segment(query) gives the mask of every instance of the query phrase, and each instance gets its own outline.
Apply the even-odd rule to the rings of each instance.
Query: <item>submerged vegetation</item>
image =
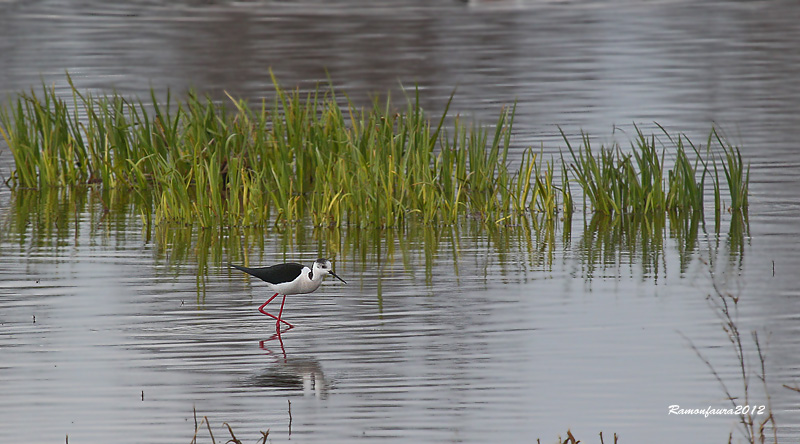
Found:
[[[515,107],[503,108],[493,129],[465,123],[457,116],[447,125],[449,102],[442,115],[432,120],[420,107],[419,90],[399,113],[388,97],[365,110],[342,98],[331,88],[319,88],[306,94],[281,88],[274,79],[275,99],[255,107],[233,97],[228,107],[191,92],[184,103],[159,103],[151,90],[151,103],[129,100],[117,94],[96,97],[77,90],[70,80],[72,103],[58,97],[53,87],[21,94],[0,111],[0,131],[17,164],[7,183],[13,188],[46,188],[85,185],[138,194],[143,204],[138,208],[145,222],[195,224],[201,227],[281,225],[308,219],[314,226],[399,227],[410,221],[447,226],[465,215],[492,224],[514,224],[518,216],[540,212],[548,218],[573,212],[572,182],[581,187],[585,209],[600,214],[703,213],[707,178],[713,194],[717,219],[723,210],[747,210],[749,173],[738,148],[726,143],[713,129],[705,146],[695,146],[684,137],[673,138],[663,130],[668,144],[639,132],[629,151],[615,145],[593,149],[587,135],[575,147],[563,133],[571,162],[542,162],[540,154],[528,147],[515,168],[509,158]],[[724,208],[724,198],[729,197],[729,208]]]
[[[212,443],[218,442],[214,437],[211,422],[207,416],[203,416],[198,423],[196,409],[194,411],[194,432],[190,444],[197,444],[199,436],[204,436],[206,431]],[[241,444],[243,441],[237,438],[231,425],[227,421],[221,424],[224,428],[222,432],[224,437],[226,431],[232,437],[225,443]],[[560,444],[578,444],[585,441],[577,440],[568,428],[565,439],[559,436],[556,442]],[[259,430],[261,436],[254,442],[263,444],[267,444],[270,433],[270,428],[266,432]],[[291,425],[292,421],[291,412],[291,401],[289,401],[288,437],[291,438],[292,430]],[[620,441],[617,433],[613,433],[613,443],[616,444]],[[601,444],[605,444],[602,430],[599,434],[599,439]],[[541,444],[541,439],[536,439],[537,444]]]
[[[452,284],[435,278],[444,274],[458,280],[462,277],[479,276],[489,280],[499,266],[502,274],[517,275],[521,269],[551,273],[565,257],[574,258],[575,265],[588,282],[599,277],[613,275],[639,276],[657,283],[669,277],[689,273],[700,249],[708,250],[710,262],[741,270],[750,240],[749,223],[740,212],[727,213],[717,235],[707,236],[700,216],[689,217],[668,213],[649,215],[611,215],[593,214],[587,219],[554,218],[537,213],[513,225],[487,225],[478,219],[468,219],[453,225],[426,225],[412,221],[401,227],[374,229],[314,227],[310,225],[203,228],[196,225],[161,224],[150,227],[142,226],[138,216],[141,207],[148,205],[138,194],[112,191],[104,196],[102,190],[91,187],[49,187],[43,190],[19,189],[9,194],[9,211],[0,216],[0,242],[9,247],[16,244],[29,255],[31,251],[58,256],[65,254],[65,246],[97,242],[109,244],[143,241],[150,246],[156,268],[170,275],[195,274],[198,301],[202,301],[208,284],[214,281],[220,264],[249,260],[261,263],[296,260],[298,254],[330,256],[356,273],[373,273],[380,308],[383,279],[396,279],[395,273],[419,274],[432,292]],[[486,264],[478,269],[468,266],[474,254],[485,255]]]

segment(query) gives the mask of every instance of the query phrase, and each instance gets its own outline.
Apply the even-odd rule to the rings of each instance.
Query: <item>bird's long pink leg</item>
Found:
[[[264,308],[267,304],[271,302],[274,298],[278,296],[279,293],[275,293],[274,295],[258,308],[261,313],[271,317],[277,320],[277,326],[281,321],[290,327],[294,327],[293,325],[281,319],[280,318],[280,314],[276,318],[276,316],[267,312]],[[283,307],[283,302],[281,308],[281,314]],[[283,300],[285,303],[285,294]]]
[[[287,295],[284,295],[279,313],[276,324],[276,329],[279,333],[280,329],[280,322],[283,322],[290,326],[292,325],[285,321],[281,320],[282,312],[284,307],[286,296]]]

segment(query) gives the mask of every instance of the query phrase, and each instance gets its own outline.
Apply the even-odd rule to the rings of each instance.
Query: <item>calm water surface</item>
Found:
[[[125,196],[114,197],[115,210],[105,215],[97,195],[0,191],[0,442],[74,442],[189,442],[194,433],[193,409],[209,419],[218,443],[229,439],[223,421],[245,442],[255,442],[268,429],[271,442],[509,442],[554,441],[569,429],[585,443],[617,433],[621,442],[727,442],[741,437],[733,416],[669,416],[667,406],[724,408],[730,405],[714,377],[688,344],[690,340],[709,359],[737,397],[742,395],[737,359],[706,296],[711,290],[710,269],[725,290],[741,295],[738,317],[742,331],[757,330],[765,345],[769,391],[783,443],[800,440],[799,394],[783,387],[800,385],[800,300],[795,282],[800,263],[799,221],[800,59],[800,7],[790,2],[686,1],[508,2],[340,2],[130,2],[120,7],[98,2],[0,2],[0,95],[9,96],[43,81],[65,91],[67,69],[80,89],[145,96],[152,85],[160,97],[168,86],[180,95],[190,87],[223,98],[223,91],[255,100],[271,94],[270,67],[285,86],[309,87],[327,78],[358,102],[417,83],[426,108],[438,113],[455,88],[454,113],[492,123],[501,106],[517,102],[514,149],[536,146],[555,155],[562,146],[557,126],[572,136],[586,130],[597,142],[620,140],[625,147],[634,122],[651,132],[655,121],[700,143],[715,124],[739,145],[752,166],[750,224],[725,216],[717,234],[711,219],[691,230],[671,221],[623,221],[598,229],[578,213],[572,222],[485,230],[470,222],[434,230],[414,226],[402,231],[276,229],[208,232],[172,227],[145,227]],[[286,261],[310,262],[320,255],[336,256],[335,269],[349,284],[328,280],[314,295],[289,297],[285,316],[299,327],[274,337],[274,324],[255,310],[268,295],[264,286],[224,267],[228,261],[264,264]],[[765,403],[762,386],[753,376],[750,404]],[[14,161],[2,146],[0,172],[7,178]],[[752,340],[745,335],[749,364],[757,364]]]

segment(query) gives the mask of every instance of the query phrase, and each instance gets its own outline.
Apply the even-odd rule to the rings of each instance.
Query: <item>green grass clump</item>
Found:
[[[574,180],[579,184],[590,207],[597,214],[647,214],[666,213],[703,214],[706,179],[713,167],[714,178],[712,182],[716,212],[720,213],[723,184],[719,177],[719,165],[724,172],[731,201],[731,209],[746,210],[749,190],[749,165],[745,166],[739,149],[725,141],[712,128],[705,150],[694,145],[684,136],[672,137],[660,126],[668,144],[660,143],[654,135],[647,137],[636,127],[636,137],[627,153],[618,144],[594,150],[587,134],[582,134],[580,147],[574,148],[562,130],[562,135],[572,159],[570,166]],[[711,149],[713,139],[719,143],[723,154],[715,156]],[[664,165],[667,156],[673,157],[671,168]]]
[[[715,131],[714,136],[722,148],[723,154],[719,155],[721,165],[723,169],[730,198],[730,210],[739,211],[747,209],[748,205],[750,166],[744,163],[740,152],[738,148],[727,143]],[[719,178],[715,183],[715,195],[719,196],[721,185]],[[715,164],[715,175],[718,179],[716,162]],[[720,208],[718,203],[717,209],[719,212]]]
[[[253,108],[243,101],[231,98],[233,106],[224,106],[190,92],[185,103],[159,105],[155,99],[147,105],[114,95],[97,98],[79,93],[72,84],[72,105],[59,98],[53,88],[44,88],[42,93],[20,94],[10,106],[0,111],[0,130],[10,148],[17,166],[9,181],[13,186],[29,188],[90,184],[129,189],[147,196],[153,207],[143,209],[143,217],[159,222],[196,223],[205,227],[293,223],[307,217],[317,226],[397,226],[412,218],[428,223],[449,224],[465,213],[495,224],[527,212],[532,198],[530,176],[536,157],[528,154],[517,172],[509,171],[508,153],[514,108],[502,110],[493,131],[456,120],[450,138],[444,128],[447,111],[433,123],[420,107],[418,95],[407,101],[405,112],[397,112],[388,98],[365,110],[339,98],[333,90],[318,89],[307,94],[284,90],[275,82],[275,101]]]
[[[713,169],[715,201],[719,215],[724,173],[733,209],[747,209],[749,170],[737,149],[716,138],[722,146],[722,155],[696,148],[684,138],[670,139],[671,147],[660,146],[655,136],[646,137],[640,130],[627,153],[617,145],[593,149],[586,134],[576,149],[563,135],[573,162],[568,165],[561,156],[559,187],[556,161],[543,162],[529,147],[513,169],[508,156],[516,107],[504,108],[492,128],[465,123],[458,117],[446,126],[450,101],[441,116],[433,119],[420,107],[419,90],[398,110],[389,98],[374,101],[370,107],[359,107],[329,88],[319,87],[307,93],[281,88],[273,76],[274,99],[255,106],[231,97],[227,106],[190,92],[182,103],[174,103],[168,93],[165,103],[158,102],[153,91],[148,103],[111,94],[97,97],[79,92],[69,79],[72,102],[60,98],[53,87],[21,94],[0,110],[0,131],[17,164],[8,182],[13,187],[38,188],[92,185],[139,195],[141,217],[147,222],[189,224],[203,227],[281,225],[307,220],[315,226],[402,227],[409,219],[429,224],[452,224],[465,215],[492,224],[515,224],[516,218],[537,211],[551,218],[573,212],[572,182],[579,185],[593,212],[604,214],[653,213],[668,211],[702,211],[706,175]],[[665,157],[675,154],[672,170],[665,168]]]

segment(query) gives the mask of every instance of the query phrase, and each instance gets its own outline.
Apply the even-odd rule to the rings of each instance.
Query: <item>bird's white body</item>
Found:
[[[321,284],[324,277],[328,272],[314,271],[305,265],[298,276],[292,281],[275,284],[267,282],[268,287],[275,292],[286,295],[311,293],[318,289]],[[314,268],[317,269],[317,264],[315,261]]]

